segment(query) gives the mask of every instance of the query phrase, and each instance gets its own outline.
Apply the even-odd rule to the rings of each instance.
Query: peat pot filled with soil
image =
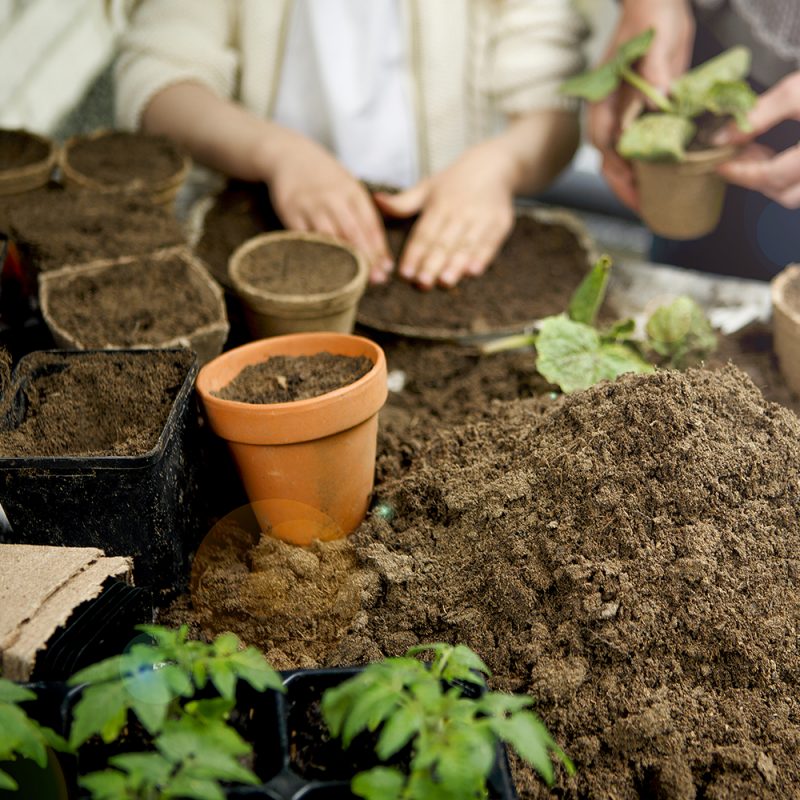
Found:
[[[794,392],[800,394],[800,264],[793,264],[788,266],[772,280],[771,291],[773,310],[773,326],[774,346],[780,369],[787,383]]]
[[[190,347],[195,351],[201,364],[219,354],[227,337],[228,327],[222,291],[210,277],[202,264],[187,248],[178,247],[143,256],[104,260],[66,267],[40,276],[40,299],[43,316],[58,346],[68,349],[87,349],[141,347]]]
[[[368,265],[362,254],[344,243],[321,235],[291,232],[265,233],[246,242],[230,258],[229,273],[236,292],[243,301],[248,325],[253,336],[260,337],[308,331],[332,331],[351,333],[354,324],[358,302],[367,287]]]
[[[309,544],[313,539],[332,540],[352,533],[366,514],[374,479],[378,412],[387,398],[386,363],[382,349],[370,340],[352,335],[325,332],[286,335],[254,342],[227,352],[202,368],[196,385],[213,432],[227,441],[260,526],[277,537],[298,544]]]
[[[135,133],[101,130],[90,134],[73,137],[66,142],[61,152],[59,161],[65,185],[70,188],[80,188],[103,193],[116,192],[145,195],[160,204],[167,205],[173,202],[191,167],[190,158],[180,147],[164,137]]]
[[[35,189],[45,185],[49,179],[56,161],[56,146],[52,140],[25,130],[11,130],[1,129],[0,134],[0,196],[17,194]]]
[[[5,390],[0,426],[0,484],[2,504],[11,528],[2,533],[4,542],[95,547],[109,555],[133,557],[135,583],[163,588],[182,582],[186,575],[186,559],[202,519],[198,474],[198,433],[192,387],[197,368],[193,352],[182,349],[80,352],[41,351],[24,357],[15,368],[10,387]]]

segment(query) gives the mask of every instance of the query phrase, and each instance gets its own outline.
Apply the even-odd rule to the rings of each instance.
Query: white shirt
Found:
[[[411,80],[400,0],[294,0],[274,111],[274,121],[306,135],[329,149],[348,170],[363,180],[405,188],[416,183],[419,175]]]

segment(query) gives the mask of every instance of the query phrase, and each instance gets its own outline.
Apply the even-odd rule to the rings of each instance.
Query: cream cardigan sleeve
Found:
[[[128,28],[122,38],[120,53],[115,69],[115,97],[117,125],[124,129],[138,129],[143,111],[149,102],[158,92],[176,83],[191,80],[204,84],[220,96],[231,97],[235,92],[240,58],[231,43],[235,29],[234,15],[238,4],[229,0],[142,0],[135,8]]]
[[[574,109],[576,102],[560,93],[559,88],[564,79],[582,70],[585,65],[582,44],[588,33],[588,26],[572,0],[481,0],[490,6],[488,49],[484,88],[497,110],[507,115],[548,108]]]

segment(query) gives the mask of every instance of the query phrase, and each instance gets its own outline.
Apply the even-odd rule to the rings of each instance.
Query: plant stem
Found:
[[[668,113],[674,113],[676,109],[669,99],[663,93],[640,76],[629,67],[626,66],[621,69],[621,76],[654,103],[659,110]]]
[[[481,353],[486,354],[491,354],[509,350],[520,349],[526,347],[530,347],[535,345],[536,335],[532,333],[517,334],[492,340],[480,346]]]

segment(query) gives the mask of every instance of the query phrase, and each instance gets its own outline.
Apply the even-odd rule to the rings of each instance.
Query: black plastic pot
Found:
[[[2,534],[2,541],[16,543],[99,547],[108,555],[133,556],[135,584],[165,590],[184,584],[188,576],[188,557],[200,536],[206,518],[199,476],[200,448],[197,410],[192,388],[197,369],[195,356],[184,350],[120,350],[72,352],[48,351],[21,359],[12,378],[10,424],[20,424],[26,409],[25,385],[36,376],[63,369],[72,361],[92,355],[111,358],[156,359],[165,354],[177,354],[186,359],[185,375],[157,444],[144,455],[124,456],[14,457],[0,458],[0,501],[11,528]]]

